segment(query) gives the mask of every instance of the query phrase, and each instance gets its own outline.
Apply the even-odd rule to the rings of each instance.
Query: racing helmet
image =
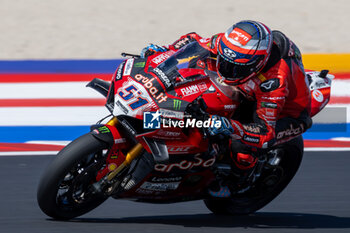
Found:
[[[269,57],[273,40],[271,30],[263,24],[255,21],[245,20],[246,21],[241,21],[235,24],[231,27],[219,38],[218,45],[217,67],[218,75],[223,78],[224,82],[229,85],[237,85],[245,82],[263,69]]]

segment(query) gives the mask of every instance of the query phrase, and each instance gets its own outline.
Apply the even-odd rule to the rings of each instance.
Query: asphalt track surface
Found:
[[[62,232],[105,232],[234,232],[350,232],[350,152],[306,152],[302,165],[295,178],[280,196],[267,206],[255,214],[250,216],[233,217],[229,216],[216,216],[210,213],[201,201],[172,204],[146,204],[122,200],[109,200],[93,211],[72,221],[67,222],[55,221],[49,218],[41,212],[36,202],[36,191],[39,178],[43,170],[53,158],[53,156],[24,156],[0,157],[0,233],[25,232],[43,232],[47,233]]]

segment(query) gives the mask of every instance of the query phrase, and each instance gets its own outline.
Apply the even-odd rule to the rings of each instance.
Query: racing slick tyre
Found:
[[[253,213],[262,208],[269,203],[283,191],[295,175],[301,163],[303,155],[303,140],[302,135],[296,138],[279,146],[278,148],[282,148],[283,152],[281,158],[278,168],[273,171],[265,171],[257,181],[255,187],[248,191],[241,194],[235,194],[228,198],[212,198],[204,200],[205,204],[209,210],[215,214],[232,215],[245,215]]]
[[[108,147],[107,144],[99,140],[89,133],[78,138],[69,144],[59,152],[55,158],[44,172],[38,186],[37,195],[37,201],[42,211],[50,217],[61,220],[67,220],[81,215],[90,211],[98,206],[108,198],[92,191],[92,184],[95,180],[97,172],[105,165],[105,158],[104,153]]]

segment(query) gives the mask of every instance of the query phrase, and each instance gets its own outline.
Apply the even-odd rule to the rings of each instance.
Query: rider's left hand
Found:
[[[226,136],[231,136],[229,135],[234,134],[234,130],[230,122],[226,117],[222,117],[217,115],[213,115],[210,117],[212,122],[213,120],[214,122],[214,123],[211,128],[210,126],[208,129],[209,134],[212,136],[219,135],[217,134],[222,134]],[[218,123],[216,122],[220,122],[220,126],[219,128]],[[217,125],[218,127],[216,127]]]
[[[152,44],[148,45],[147,47],[143,48],[140,55],[142,59],[143,58],[148,57],[148,56],[153,55],[159,52],[164,52],[168,50],[165,47]]]

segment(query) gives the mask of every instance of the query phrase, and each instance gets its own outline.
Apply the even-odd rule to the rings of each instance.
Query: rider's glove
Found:
[[[141,58],[145,58],[146,57],[154,54],[160,52],[164,52],[168,50],[165,47],[152,44],[151,44],[146,47],[142,49],[141,54],[140,53]]]
[[[217,134],[222,134],[226,136],[229,136],[234,133],[234,130],[230,122],[227,118],[216,115],[212,115],[211,117],[211,121],[213,122],[208,129],[209,134],[212,136],[219,135]]]

